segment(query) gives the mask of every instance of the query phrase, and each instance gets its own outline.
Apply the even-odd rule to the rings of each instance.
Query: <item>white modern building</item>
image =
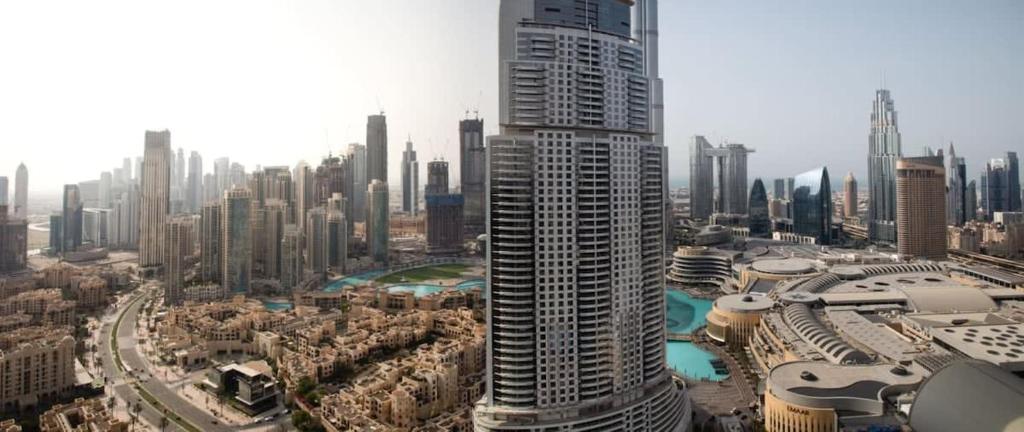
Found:
[[[656,28],[632,32],[632,8],[638,8],[641,23],[656,24],[655,1],[601,0],[502,0],[499,21],[500,134],[487,139],[488,174],[488,351],[487,392],[474,411],[477,431],[687,431],[692,410],[684,389],[674,381],[665,364],[664,240],[664,146],[657,143],[652,110],[652,78],[645,69],[644,51],[657,46],[655,40],[643,45],[630,35],[639,34],[656,39]]]

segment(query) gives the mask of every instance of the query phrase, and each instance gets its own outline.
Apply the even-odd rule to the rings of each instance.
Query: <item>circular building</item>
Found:
[[[765,296],[746,294],[738,294],[724,296],[716,299],[706,317],[707,321],[706,332],[710,338],[727,344],[732,347],[741,347],[746,345],[747,341],[753,334],[760,322],[760,318],[763,313],[771,309],[774,303],[771,299]]]
[[[937,371],[922,384],[911,408],[909,419],[910,426],[916,431],[932,432],[963,431],[1024,431],[1024,380],[1004,369],[987,362],[968,360],[954,362]]]
[[[720,289],[732,285],[732,258],[726,254],[703,246],[680,246],[674,254],[667,278],[669,282],[687,287],[714,289]]]

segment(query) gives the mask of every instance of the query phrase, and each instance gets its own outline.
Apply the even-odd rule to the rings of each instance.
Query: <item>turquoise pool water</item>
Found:
[[[387,288],[389,292],[395,293],[404,292],[413,292],[415,297],[419,298],[424,296],[442,291],[446,287],[432,284],[408,283],[410,284],[400,284],[391,286]],[[486,282],[482,279],[471,279],[456,284],[453,288],[464,291],[476,287],[484,287]]]
[[[690,334],[706,323],[706,315],[711,308],[713,301],[694,298],[682,291],[666,290],[666,329],[672,333]],[[718,381],[724,379],[728,375],[717,375],[709,361],[718,358],[712,354],[686,341],[667,341],[666,356],[669,367],[691,378]]]
[[[712,301],[703,299],[693,298],[683,291],[666,290],[666,299],[667,315],[666,326],[668,331],[674,333],[689,334],[698,328],[704,325],[706,321],[705,316],[711,309]]]
[[[324,287],[323,291],[330,292],[340,291],[344,286],[356,286],[360,284],[369,282],[385,273],[385,270],[374,270],[371,271],[348,276],[347,277],[332,281]]]
[[[264,300],[263,305],[269,310],[273,311],[290,310],[293,306],[292,302],[286,300],[280,299],[274,299],[270,300]]]

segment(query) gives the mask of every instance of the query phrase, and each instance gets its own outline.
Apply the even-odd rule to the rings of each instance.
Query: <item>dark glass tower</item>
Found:
[[[762,180],[758,178],[754,181],[749,198],[749,228],[751,237],[768,237],[771,233],[771,224],[769,215],[767,194]]]
[[[815,238],[818,244],[827,245],[832,242],[831,227],[832,208],[830,183],[827,168],[822,167],[799,175],[795,179],[795,188],[792,201],[793,211],[793,228],[795,233]]]

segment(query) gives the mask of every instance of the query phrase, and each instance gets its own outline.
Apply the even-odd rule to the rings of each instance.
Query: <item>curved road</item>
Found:
[[[121,360],[127,368],[134,373],[134,377],[116,367],[112,351],[109,347],[102,349],[104,373],[106,377],[112,377],[111,382],[115,393],[123,400],[136,401],[141,400],[144,408],[141,414],[148,422],[159,427],[164,408],[174,413],[201,431],[223,432],[245,430],[270,429],[280,430],[291,429],[289,416],[277,417],[274,422],[241,426],[224,425],[216,417],[192,404],[177,393],[178,388],[191,384],[187,380],[169,383],[163,381],[149,373],[150,365],[140,352],[135,331],[140,309],[153,293],[144,287],[126,304],[120,305],[112,317],[104,320],[101,337],[103,344],[109,344],[111,333],[116,330],[118,349]],[[161,406],[159,410],[144,400],[136,389],[131,386],[132,382],[137,383],[158,401]],[[168,427],[164,430],[181,431],[188,430],[168,418]],[[118,315],[122,317],[119,325],[114,329]]]

